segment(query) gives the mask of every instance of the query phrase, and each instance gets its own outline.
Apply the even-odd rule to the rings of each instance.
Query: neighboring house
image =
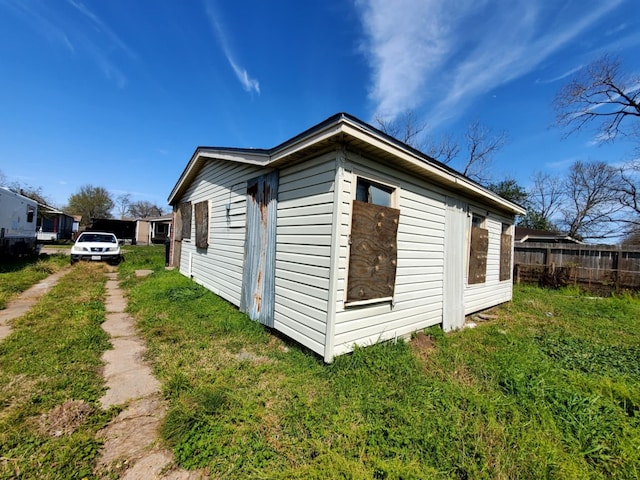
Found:
[[[350,115],[340,113],[270,150],[198,147],[168,197],[175,211],[171,259],[181,272],[248,313],[249,317],[291,337],[328,361],[359,346],[405,336],[438,323],[446,330],[462,328],[466,315],[511,300],[514,217],[525,210],[486,189],[457,172]]]
[[[160,244],[165,243],[166,240],[170,238],[173,216],[170,214],[164,216],[149,218],[138,219],[136,222],[136,242],[141,245]]]
[[[39,204],[38,215],[37,240],[41,242],[65,240],[71,240],[74,232],[74,217],[66,214],[56,208],[43,204]]]
[[[581,241],[562,233],[548,231],[521,227],[515,227],[515,243],[563,243],[584,244]]]

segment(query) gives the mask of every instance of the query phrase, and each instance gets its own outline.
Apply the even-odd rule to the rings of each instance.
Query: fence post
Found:
[[[618,292],[620,291],[620,283],[619,262],[620,250],[616,250],[618,251],[613,252],[612,267],[614,277],[615,291]]]

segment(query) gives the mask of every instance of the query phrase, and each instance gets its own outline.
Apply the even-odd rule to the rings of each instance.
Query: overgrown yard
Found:
[[[36,261],[32,259],[17,259],[13,260],[3,259],[0,263],[0,309],[6,308],[7,302],[30,287],[49,275],[58,271],[69,263],[68,257],[63,255],[54,255],[52,256],[44,256]]]
[[[98,401],[104,389],[101,373],[101,353],[109,347],[107,336],[99,325],[104,319],[104,265],[84,264],[76,267],[72,274],[66,276],[27,314],[13,322],[13,333],[0,342],[0,478],[70,478],[90,477],[100,446],[94,435],[104,425],[115,412],[101,412]],[[27,284],[35,283],[41,274],[68,264],[68,257],[51,257],[32,264],[25,262],[11,273],[3,271],[3,279],[9,284],[14,283],[14,274],[22,288]]]
[[[640,298],[632,296],[598,299],[582,296],[576,291],[545,291],[535,288],[517,288],[513,302],[494,311],[498,318],[471,329],[445,335],[436,327],[416,336],[411,343],[382,344],[358,350],[325,366],[317,356],[251,322],[234,307],[174,271],[164,271],[164,248],[134,247],[118,270],[129,295],[129,306],[149,344],[150,355],[170,408],[162,432],[182,467],[206,467],[212,478],[303,479],[544,478],[640,478]],[[108,343],[98,324],[104,319],[102,265],[80,264],[26,316],[14,323],[14,333],[0,344],[0,471],[3,478],[91,478],[99,444],[94,433],[116,413],[100,412],[98,399],[102,391],[99,358]],[[61,416],[65,408],[76,409],[79,420],[66,429],[51,422]],[[133,271],[142,268],[155,270],[150,277],[136,277]]]
[[[175,271],[160,271],[145,280],[129,276],[130,308],[138,317],[170,407],[162,434],[174,449],[178,463],[186,467],[207,467],[213,477],[232,478],[613,478],[640,478],[640,298],[629,296],[601,299],[582,296],[576,291],[545,291],[535,288],[517,288],[513,303],[495,310],[497,319],[473,329],[445,335],[437,327],[417,336],[409,345],[402,342],[376,345],[339,358],[325,366],[319,358],[249,320],[236,309]],[[139,260],[131,260],[122,266],[123,274]]]

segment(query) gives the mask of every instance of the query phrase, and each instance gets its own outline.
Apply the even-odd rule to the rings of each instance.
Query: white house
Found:
[[[252,318],[298,341],[330,362],[337,355],[351,351],[355,345],[368,345],[383,340],[402,337],[438,323],[446,330],[461,328],[468,314],[511,300],[514,217],[525,210],[493,193],[459,173],[346,113],[339,113],[274,148],[268,150],[198,147],[168,197],[175,214],[172,241],[172,262],[184,274],[240,308]]]

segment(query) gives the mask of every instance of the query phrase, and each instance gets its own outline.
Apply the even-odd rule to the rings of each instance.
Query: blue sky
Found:
[[[640,73],[640,3],[636,0],[345,0],[341,1],[245,0],[0,0],[0,170],[8,180],[41,188],[57,207],[65,205],[70,195],[86,184],[105,187],[115,196],[129,192],[133,201],[145,200],[162,206],[197,145],[270,148],[342,110],[372,124],[377,113],[391,118],[410,108],[435,137],[446,132],[459,136],[471,121],[478,120],[495,130],[507,130],[510,140],[494,159],[492,173],[496,180],[510,175],[526,186],[536,170],[561,175],[574,160],[602,160],[613,164],[630,159],[631,147],[623,142],[596,147],[589,131],[563,140],[562,131],[553,127],[552,98],[571,75],[606,51],[619,56],[626,71]]]

